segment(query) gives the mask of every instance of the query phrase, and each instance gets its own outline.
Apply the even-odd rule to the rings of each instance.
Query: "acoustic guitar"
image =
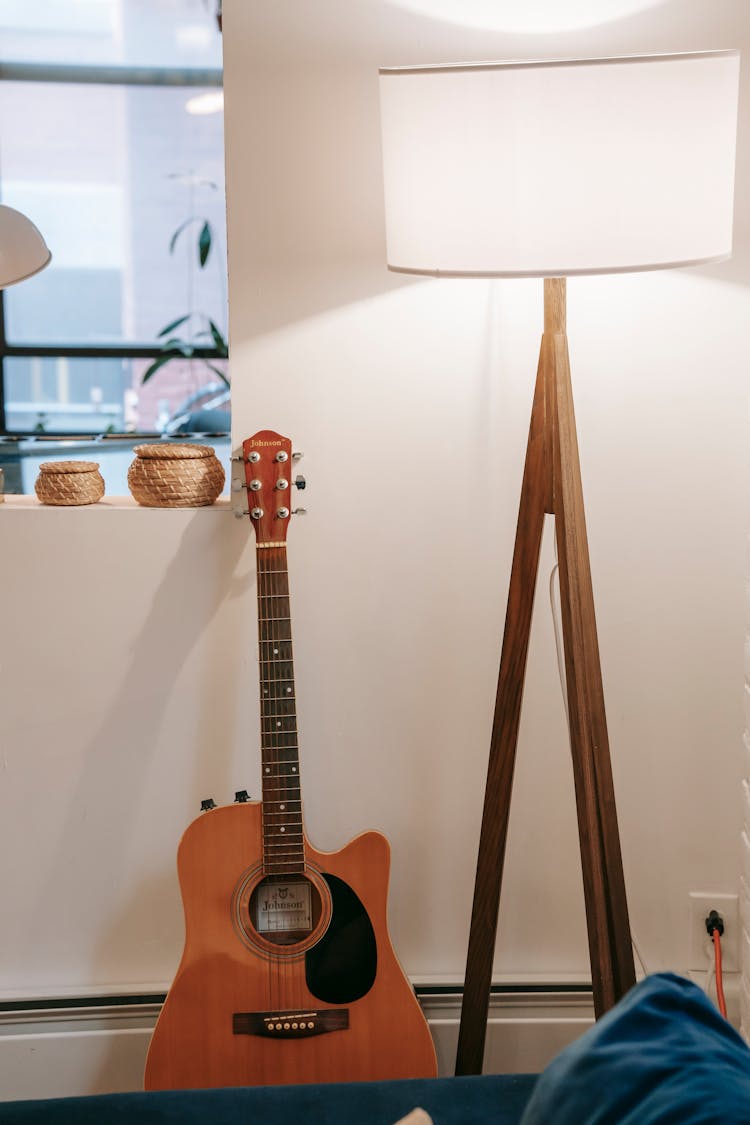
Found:
[[[384,836],[370,830],[335,852],[318,852],[307,839],[303,822],[286,544],[289,521],[292,454],[290,441],[273,431],[261,431],[242,443],[249,515],[256,533],[261,739],[262,801],[252,801],[241,791],[233,805],[207,808],[187,829],[178,849],[178,871],[187,928],[182,959],[155,1028],[146,1061],[145,1089],[187,1088],[429,1077],[436,1074],[436,1056],[426,1020],[391,946],[386,917],[390,848]]]

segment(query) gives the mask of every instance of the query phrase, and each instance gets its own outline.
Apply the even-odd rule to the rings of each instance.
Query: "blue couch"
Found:
[[[587,1032],[552,1061],[541,1076],[488,1076],[385,1082],[122,1094],[95,1097],[0,1103],[0,1125],[136,1125],[241,1125],[291,1125],[392,1125],[419,1105],[440,1125],[666,1125],[750,1125],[750,1049],[699,988],[686,979],[670,974],[657,974],[641,982]]]
[[[78,1098],[0,1103],[0,1124],[7,1125],[175,1125],[247,1125],[254,1121],[262,1125],[392,1125],[417,1106],[424,1108],[437,1125],[456,1125],[484,1121],[499,1125],[517,1125],[534,1086],[535,1076],[489,1076],[403,1080],[395,1082],[380,1082],[167,1092],[135,1093]]]

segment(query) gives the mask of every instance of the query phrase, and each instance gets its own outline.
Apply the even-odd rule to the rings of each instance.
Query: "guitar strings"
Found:
[[[275,670],[272,661],[272,640],[268,609],[269,591],[272,587],[271,575],[265,565],[266,559],[264,550],[257,549],[257,561],[259,604],[259,628],[261,632],[261,716],[263,784],[262,827],[263,879],[267,878],[266,863],[269,854],[265,843],[270,829],[269,804],[272,790],[271,783],[276,769],[269,726],[270,701],[275,690],[274,678]],[[268,963],[268,1010],[281,1006],[278,955],[270,952]]]
[[[282,647],[280,629],[276,611],[273,605],[267,608],[271,626],[270,634],[274,642],[271,647],[271,652],[273,679],[273,704],[271,709],[274,717],[278,712],[277,707],[279,685],[286,655]],[[283,741],[276,732],[275,721],[273,717],[270,723],[272,734],[275,780],[274,789],[275,811],[278,812],[282,786],[281,750],[279,745]],[[277,973],[279,981],[278,1007],[281,1011],[287,1009],[287,965],[280,950],[277,956]],[[276,554],[277,548],[272,548],[268,553],[268,562],[272,577],[271,587],[275,595],[280,593],[281,578]],[[279,598],[272,598],[273,604]],[[271,858],[277,858],[275,851]]]
[[[288,681],[293,684],[293,671],[291,637],[291,621],[285,551],[283,547],[270,549],[263,555],[264,597],[263,616],[265,625],[268,692],[264,698],[268,705],[264,708],[269,762],[273,784],[268,797],[268,810],[275,806],[274,813],[280,813],[282,803],[286,815],[289,811],[290,791],[294,796],[294,788],[290,786],[290,737],[296,739],[296,723],[292,724],[294,730],[288,730],[288,719],[294,717],[294,701],[290,716],[283,685]],[[295,995],[295,981],[299,978],[293,958],[286,956],[280,951],[272,955],[270,981],[273,1002],[271,1006],[283,1011],[302,1004],[302,982],[299,980],[299,1000]],[[289,866],[285,860],[294,846],[290,843],[282,849],[272,830],[276,823],[275,815],[272,824],[269,818],[264,830],[264,851],[275,868]],[[286,616],[279,612],[285,606]],[[300,782],[297,771],[296,786]]]

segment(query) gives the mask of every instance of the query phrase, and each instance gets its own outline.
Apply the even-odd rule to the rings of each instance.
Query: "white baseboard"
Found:
[[[136,1090],[141,1089],[145,1055],[160,1005],[153,1003],[74,1004],[70,1000],[66,1006],[18,1008],[0,1013],[0,1100],[59,1097]],[[493,995],[490,1006],[484,1072],[511,1073],[540,1071],[561,1048],[576,1038],[592,1023],[593,1013],[590,993],[577,991],[513,992]],[[431,992],[419,995],[435,1041],[441,1075],[453,1073],[460,1015],[460,994]]]

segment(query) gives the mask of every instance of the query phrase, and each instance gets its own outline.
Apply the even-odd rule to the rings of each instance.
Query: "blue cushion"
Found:
[[[418,1105],[431,1115],[435,1125],[517,1125],[537,1077],[532,1075],[487,1076],[312,1085],[119,1094],[34,1101],[0,1102],[0,1125],[207,1125],[288,1125],[292,1122],[310,1125],[391,1125]]]
[[[650,976],[633,988],[619,1003],[579,1039],[563,1051],[543,1072],[521,1120],[521,1125],[675,1125],[750,1125],[750,1050],[701,989],[689,981],[671,973]]]

